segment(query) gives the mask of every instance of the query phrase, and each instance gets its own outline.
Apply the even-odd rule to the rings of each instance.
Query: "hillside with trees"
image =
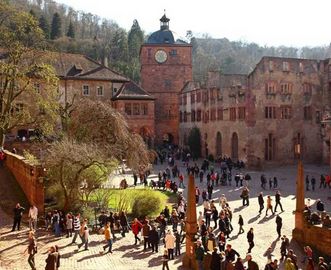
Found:
[[[141,45],[147,37],[139,25],[138,21],[133,18],[133,25],[128,32],[122,28],[113,20],[102,18],[94,14],[78,11],[63,4],[57,3],[51,0],[10,0],[11,3],[29,12],[38,20],[40,28],[42,29],[49,44],[49,49],[72,53],[79,53],[84,54],[116,70],[137,82],[140,80],[139,50]],[[208,70],[219,70],[225,73],[234,73],[245,74],[249,73],[263,56],[296,57],[302,58],[323,59],[331,56],[331,46],[294,48],[283,46],[275,47],[261,46],[255,43],[250,43],[239,41],[230,41],[226,38],[214,39],[206,34],[201,37],[194,37],[192,31],[188,31],[187,36],[193,47],[193,74],[196,81],[205,82]]]

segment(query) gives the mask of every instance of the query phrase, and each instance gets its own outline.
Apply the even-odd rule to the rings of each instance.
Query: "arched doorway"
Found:
[[[222,136],[220,132],[217,132],[216,139],[216,157],[217,159],[222,156]]]
[[[238,161],[238,136],[236,132],[235,131],[232,135],[231,144],[231,156],[232,160],[236,161],[237,159]]]

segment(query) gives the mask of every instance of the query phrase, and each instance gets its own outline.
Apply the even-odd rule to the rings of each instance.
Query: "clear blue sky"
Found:
[[[192,30],[195,35],[200,36],[206,33],[213,38],[221,38],[225,37],[231,40],[240,40],[250,42],[255,42],[261,45],[311,46],[328,45],[331,41],[331,31],[329,30],[331,13],[331,1],[327,0],[215,0],[198,1],[194,0],[169,0],[165,1],[153,0],[122,0],[118,1],[104,0],[56,0],[56,2],[65,4],[77,10],[82,10],[96,14],[103,18],[111,19],[115,21],[122,27],[129,30],[133,20],[137,19],[141,27],[147,34],[159,29],[159,19],[163,14],[165,8],[167,16],[171,19],[170,28],[180,36],[185,36],[187,30]]]

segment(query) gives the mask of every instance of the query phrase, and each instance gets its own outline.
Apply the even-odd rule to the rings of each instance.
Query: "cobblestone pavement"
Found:
[[[38,254],[36,255],[37,269],[44,269],[47,248],[51,245],[59,245],[62,254],[61,269],[72,270],[78,269],[82,270],[121,269],[161,269],[163,246],[159,247],[159,253],[153,255],[150,251],[144,252],[142,245],[135,246],[131,231],[124,239],[120,236],[113,246],[114,254],[101,254],[103,236],[94,234],[91,237],[89,251],[77,251],[77,246],[69,244],[72,239],[62,238],[55,238],[46,234],[42,231],[38,231]],[[262,270],[267,260],[263,253],[271,246],[276,259],[280,257],[280,241],[277,237],[275,219],[275,215],[265,216],[265,212],[258,216],[258,209],[257,196],[259,192],[263,191],[265,196],[271,194],[274,200],[275,190],[262,190],[260,186],[260,172],[249,171],[253,179],[249,184],[250,192],[250,203],[249,207],[243,207],[240,198],[241,187],[235,187],[232,180],[232,186],[218,186],[213,193],[213,199],[217,200],[221,194],[225,194],[229,201],[234,214],[232,222],[234,229],[228,241],[244,258],[248,248],[246,233],[250,227],[254,227],[255,237],[255,246],[252,251],[253,256]],[[0,242],[0,269],[20,270],[29,269],[27,262],[27,255],[22,255],[26,246],[27,232],[26,228],[18,233],[9,231],[8,218],[3,218],[4,214],[0,211],[0,231],[1,235]],[[268,177],[277,176],[279,180],[279,189],[282,194],[282,202],[285,212],[279,213],[283,220],[283,227],[282,234],[287,234],[291,240],[291,232],[294,227],[295,189],[296,166],[290,166],[265,171],[264,174]],[[316,192],[308,191],[306,197],[311,199],[313,205],[316,199],[321,198],[325,203],[327,211],[331,212],[331,204],[329,198],[331,194],[330,189],[319,189],[317,184]],[[316,176],[319,185],[319,175],[328,171],[328,167],[322,167],[305,165],[305,173]],[[238,214],[243,215],[245,233],[238,235]],[[292,240],[290,245],[296,252],[300,262],[303,255],[300,247]],[[169,262],[170,269],[180,269],[181,257]],[[112,179],[114,185],[125,176],[130,184],[131,178],[127,175],[116,175]],[[166,166],[156,166],[154,170],[156,172]],[[202,211],[201,200],[197,211]],[[206,183],[197,183],[203,189]],[[282,263],[279,269],[284,269]],[[181,251],[185,250],[184,244]],[[151,175],[152,179],[157,175]],[[6,220],[3,224],[1,220]],[[181,167],[182,172],[185,169]]]

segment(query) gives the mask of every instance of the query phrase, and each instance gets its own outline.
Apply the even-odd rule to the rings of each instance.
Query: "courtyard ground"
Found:
[[[144,252],[142,245],[135,246],[131,231],[124,239],[120,236],[113,246],[113,254],[101,254],[103,241],[103,235],[92,234],[88,251],[77,251],[77,246],[69,245],[72,239],[62,238],[56,238],[39,229],[37,233],[38,243],[38,251],[36,255],[37,269],[44,269],[47,250],[50,245],[59,245],[62,257],[60,270],[75,270],[128,269],[132,270],[139,269],[161,269],[163,246],[159,247],[159,253],[153,255],[150,251]],[[261,190],[265,195],[273,195],[274,200],[275,190],[262,190],[260,186],[260,176],[262,172],[248,171],[254,179],[249,183],[250,195],[250,207],[243,207],[240,198],[241,188],[236,188],[233,180],[231,186],[218,186],[213,193],[213,199],[217,200],[221,194],[225,194],[234,213],[232,223],[234,229],[228,241],[244,258],[248,248],[246,233],[251,226],[255,229],[255,246],[252,251],[253,256],[262,270],[267,260],[263,253],[271,246],[276,259],[280,257],[280,241],[277,237],[275,220],[275,216],[265,217],[265,213],[258,215],[257,196]],[[20,270],[28,269],[27,256],[22,254],[27,245],[27,227],[19,232],[10,232],[12,220],[1,209],[0,216],[0,269]],[[270,169],[263,172],[267,178],[277,176],[279,180],[279,189],[282,195],[282,202],[285,212],[279,213],[283,220],[283,227],[282,234],[287,234],[291,240],[291,232],[294,227],[295,190],[296,172],[296,166],[288,166],[274,169]],[[310,198],[312,205],[318,197],[325,202],[326,210],[331,213],[331,189],[319,189],[319,174],[328,172],[328,167],[321,166],[305,165],[305,173],[317,177],[317,186],[315,192],[311,191],[306,192],[306,198]],[[108,184],[116,187],[121,179],[126,178],[130,185],[134,182],[129,171],[126,175],[113,175]],[[238,214],[243,215],[245,233],[238,235]],[[170,269],[180,269],[182,258],[178,257],[169,262]],[[300,262],[303,255],[301,248],[292,240],[291,246],[297,254]],[[157,172],[166,168],[166,165],[156,165],[150,179],[157,178]],[[201,189],[205,187],[206,182],[201,184],[197,180],[197,184]],[[197,211],[202,211],[201,199]],[[182,245],[182,252],[185,252],[185,245]],[[186,174],[183,167],[179,169]],[[282,263],[279,269],[284,269]],[[186,189],[183,193],[186,197]]]

